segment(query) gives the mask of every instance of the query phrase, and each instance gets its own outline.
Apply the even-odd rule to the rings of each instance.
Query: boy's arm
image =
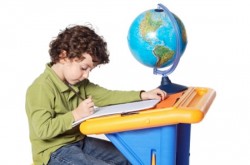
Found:
[[[86,79],[84,86],[85,93],[87,97],[90,96],[92,96],[92,98],[96,106],[104,106],[113,104],[117,104],[135,101],[141,100],[140,94],[141,96],[141,91],[127,91],[113,90],[109,90],[98,85],[92,83],[87,80]]]

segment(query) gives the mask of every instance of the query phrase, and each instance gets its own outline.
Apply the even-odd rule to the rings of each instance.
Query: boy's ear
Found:
[[[64,63],[67,59],[67,52],[64,50],[63,49],[59,55],[59,59],[60,57],[59,62]]]

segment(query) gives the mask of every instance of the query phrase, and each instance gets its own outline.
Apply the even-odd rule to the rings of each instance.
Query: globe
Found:
[[[163,75],[164,81],[162,85],[166,85],[166,83],[171,83],[167,76],[174,71],[177,66],[182,55],[185,50],[187,43],[187,38],[186,31],[184,25],[180,19],[176,15],[171,12],[162,4],[158,4],[158,8],[154,9],[147,10],[143,12],[136,17],[131,24],[129,29],[127,38],[130,51],[137,61],[144,65],[148,67],[154,68],[154,73]]]

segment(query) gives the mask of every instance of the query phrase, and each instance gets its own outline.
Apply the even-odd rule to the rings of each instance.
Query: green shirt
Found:
[[[74,122],[74,118],[72,112],[78,105],[81,100],[76,95],[64,82],[59,79],[55,72],[51,69],[48,63],[45,70],[31,85],[28,89],[26,95],[26,109],[29,125],[30,139],[32,147],[33,162],[37,165],[47,164],[50,158],[50,154],[62,146],[71,143],[78,141],[84,138],[85,135],[81,134],[78,126],[72,128],[72,123]],[[96,106],[104,106],[106,105],[122,103],[140,100],[140,91],[122,91],[108,90],[90,82],[88,79],[87,79],[72,87],[85,99],[89,96],[91,96]]]

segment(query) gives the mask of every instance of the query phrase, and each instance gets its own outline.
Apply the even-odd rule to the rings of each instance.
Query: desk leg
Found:
[[[176,165],[189,165],[190,149],[190,141],[191,129],[191,125],[189,124],[178,124],[177,129],[177,154]]]

